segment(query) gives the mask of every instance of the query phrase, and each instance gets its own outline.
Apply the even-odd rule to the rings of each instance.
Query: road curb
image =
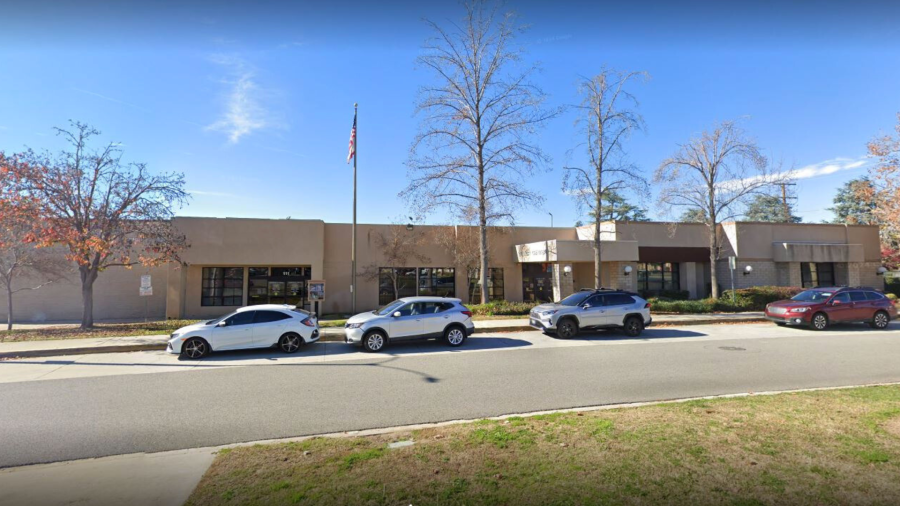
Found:
[[[35,350],[26,350],[15,352],[6,352],[0,353],[0,360],[31,358],[111,353],[120,353],[146,351],[161,351],[166,349],[166,343],[154,343],[152,344],[119,345]],[[732,319],[725,321],[718,319],[690,320],[669,322],[656,322],[653,326],[663,327],[714,324],[741,323],[753,323],[766,322],[765,318],[757,317],[747,317],[749,318]],[[530,331],[534,330],[531,326],[524,325],[498,327],[476,328],[476,333],[501,333]],[[343,329],[336,329],[321,330],[319,342],[344,342]]]

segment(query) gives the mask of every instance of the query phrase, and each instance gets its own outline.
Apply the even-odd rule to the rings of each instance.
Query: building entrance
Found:
[[[552,268],[552,263],[522,263],[523,296],[525,302],[548,302],[553,301]]]

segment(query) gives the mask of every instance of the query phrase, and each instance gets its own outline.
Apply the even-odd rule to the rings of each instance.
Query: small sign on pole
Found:
[[[325,297],[325,280],[310,280],[308,283],[308,295],[311,305],[312,311],[318,316],[320,307]]]
[[[151,275],[142,275],[141,278],[141,288],[151,288],[152,284],[151,285],[152,281]]]
[[[734,272],[736,268],[736,256],[729,256],[729,262],[731,282],[732,300],[733,305],[736,304],[736,300],[734,280]]]
[[[140,290],[140,296],[152,296],[153,292],[152,287],[148,286],[149,287],[141,287]]]

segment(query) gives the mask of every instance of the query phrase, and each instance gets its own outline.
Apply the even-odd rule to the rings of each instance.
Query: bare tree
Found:
[[[433,237],[433,241],[450,256],[453,266],[466,274],[468,301],[471,302],[477,299],[475,294],[482,295],[480,291],[475,292],[483,286],[480,268],[480,229],[470,221],[468,225],[455,225],[452,234],[446,233],[443,229]],[[506,227],[490,226],[487,231],[488,241],[493,241],[509,232]],[[473,273],[479,281],[473,283]],[[482,299],[482,303],[489,302],[489,299]]]
[[[604,201],[626,189],[641,191],[647,189],[647,183],[635,165],[629,162],[625,156],[624,143],[633,132],[643,128],[643,119],[636,111],[637,99],[625,89],[629,82],[638,79],[646,79],[648,75],[642,72],[619,72],[604,68],[599,74],[591,78],[583,78],[579,88],[583,100],[578,107],[581,115],[576,124],[581,127],[585,140],[581,145],[586,151],[588,162],[586,167],[566,166],[563,181],[563,191],[574,197],[581,211],[587,211],[594,228],[593,246],[594,252],[595,288],[601,287],[601,238],[600,229],[604,214]]]
[[[399,297],[400,289],[405,287],[401,285],[400,269],[411,267],[409,263],[426,263],[431,259],[419,252],[427,240],[427,235],[418,227],[410,227],[395,220],[385,232],[377,231],[371,233],[369,239],[381,256],[381,261],[364,267],[360,275],[367,280],[381,281],[381,268],[387,268],[395,301]],[[411,217],[410,225],[414,221]]]
[[[543,199],[538,193],[527,189],[523,184],[539,165],[549,161],[542,151],[528,139],[538,127],[559,111],[542,109],[545,94],[529,81],[538,67],[522,65],[523,50],[514,46],[515,36],[523,30],[516,25],[513,13],[501,13],[497,4],[487,5],[482,0],[473,0],[465,4],[466,14],[462,25],[452,24],[448,30],[429,20],[435,36],[425,42],[418,64],[434,73],[435,82],[421,89],[416,113],[423,115],[422,129],[413,142],[409,163],[410,183],[400,194],[421,212],[439,208],[449,209],[457,218],[472,209],[476,210],[479,230],[480,272],[483,299],[487,299],[487,276],[490,252],[487,230],[489,225],[499,222],[513,222],[514,211],[528,204],[539,204]]]
[[[767,169],[768,163],[758,147],[735,123],[730,121],[721,123],[681,146],[676,154],[662,162],[655,173],[654,182],[660,184],[659,201],[662,208],[670,213],[674,210],[693,210],[696,216],[702,216],[708,228],[711,288],[713,297],[719,297],[716,270],[722,239],[717,230],[719,223],[734,219],[741,214],[749,199],[787,178],[785,174],[770,174]]]
[[[50,224],[42,240],[43,245],[59,245],[67,249],[66,257],[77,265],[81,282],[83,308],[81,328],[93,327],[93,286],[99,274],[108,268],[158,265],[178,258],[179,252],[187,246],[185,237],[176,230],[171,221],[175,209],[187,202],[188,194],[184,191],[184,175],[173,173],[151,174],[144,163],[124,163],[117,143],[111,143],[100,149],[92,149],[89,144],[90,138],[101,133],[87,125],[72,122],[72,130],[55,129],[69,143],[70,149],[55,156],[47,152],[39,153],[30,150],[22,156],[30,169],[26,174],[29,194],[38,201],[40,213]]]

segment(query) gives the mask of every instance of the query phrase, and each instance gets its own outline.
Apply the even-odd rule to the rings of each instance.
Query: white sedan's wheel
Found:
[[[199,359],[205,356],[209,351],[209,347],[205,340],[198,338],[192,338],[183,343],[181,355],[187,358],[193,360]]]
[[[381,333],[377,331],[373,331],[366,335],[363,339],[363,346],[366,351],[373,352],[377,352],[381,351],[384,347],[386,343],[386,337]]]
[[[279,343],[279,347],[283,352],[288,354],[296,352],[300,347],[302,343],[302,338],[298,334],[294,333],[287,333],[280,338]]]
[[[445,338],[448,344],[453,347],[457,347],[462,345],[466,338],[465,333],[458,327],[452,327],[445,332]]]

